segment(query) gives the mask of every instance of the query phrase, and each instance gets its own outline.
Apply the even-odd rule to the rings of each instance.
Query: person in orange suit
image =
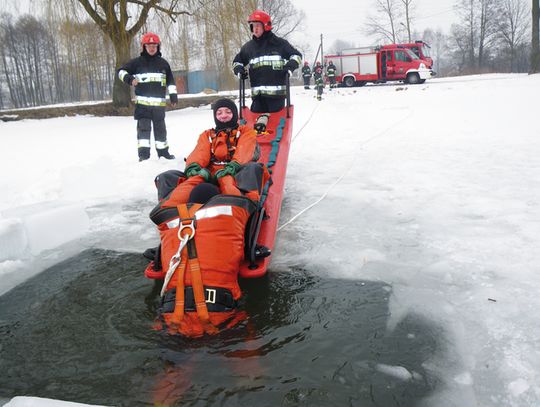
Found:
[[[204,182],[217,183],[222,194],[242,196],[243,195],[255,202],[259,201],[259,195],[263,185],[268,181],[269,175],[264,165],[256,162],[258,158],[258,150],[255,130],[245,125],[238,125],[238,109],[232,100],[224,98],[216,101],[212,106],[215,128],[209,129],[200,134],[195,148],[187,158],[184,172],[187,179],[182,181],[162,204],[162,206],[176,206],[181,203],[186,203],[193,188]]]

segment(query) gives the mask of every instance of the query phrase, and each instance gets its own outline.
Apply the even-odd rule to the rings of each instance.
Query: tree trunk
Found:
[[[531,62],[530,73],[536,73],[540,72],[540,42],[539,38],[540,34],[539,29],[539,20],[540,16],[539,9],[539,0],[532,0],[532,39]]]
[[[116,62],[114,77],[113,92],[113,105],[117,107],[129,107],[131,100],[131,93],[130,86],[127,86],[125,82],[121,81],[117,74],[118,69],[130,59],[130,39],[126,41],[117,41],[113,40],[114,48],[115,48]]]

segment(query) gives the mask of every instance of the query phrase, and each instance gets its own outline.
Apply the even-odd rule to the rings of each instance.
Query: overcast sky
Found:
[[[372,45],[373,41],[364,34],[362,29],[368,15],[373,14],[373,6],[376,0],[332,0],[318,3],[312,0],[293,0],[295,7],[304,11],[306,15],[303,33],[298,33],[291,37],[291,42],[301,47],[305,44],[309,44],[313,53],[317,50],[321,34],[323,34],[324,48],[330,47],[335,40],[339,39],[351,42],[358,46]],[[457,0],[416,0],[412,3],[415,7],[415,16],[414,29],[420,32],[427,28],[440,29],[448,35],[451,24],[456,22],[456,17],[453,7]],[[308,52],[305,56],[308,60],[315,57]]]
[[[312,59],[318,47],[321,33],[323,36],[325,49],[327,49],[338,39],[350,42],[357,46],[373,45],[374,41],[365,35],[362,30],[368,15],[375,14],[372,9],[376,0],[333,0],[321,2],[310,0],[292,0],[295,7],[304,11],[306,15],[302,32],[295,33],[288,39],[303,51],[308,44],[310,48],[304,57],[308,60]],[[425,28],[440,29],[448,35],[452,23],[456,22],[456,16],[453,7],[457,0],[414,0],[414,29],[421,33]],[[32,9],[32,5],[38,5],[45,0],[0,0],[0,11],[9,11],[17,13],[26,12]]]

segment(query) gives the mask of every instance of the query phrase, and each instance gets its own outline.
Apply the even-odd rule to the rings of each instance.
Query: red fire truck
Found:
[[[350,87],[355,86],[362,86],[369,82],[382,83],[389,81],[401,81],[411,84],[424,83],[426,79],[432,78],[435,74],[432,70],[432,60],[420,59],[408,45],[413,45],[424,52],[423,45],[428,45],[422,42],[422,47],[418,42],[409,44],[392,44],[373,48],[369,47],[345,50],[336,55],[326,55],[324,59],[325,65],[332,61],[337,68],[336,81],[343,86]],[[427,46],[424,51],[428,53]]]

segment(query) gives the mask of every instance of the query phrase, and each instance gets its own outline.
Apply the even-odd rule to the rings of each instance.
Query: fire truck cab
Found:
[[[418,40],[413,43],[406,43],[394,45],[387,45],[382,47],[383,49],[386,47],[402,46],[409,49],[415,53],[418,57],[420,59],[425,61],[429,64],[428,68],[433,68],[433,60],[431,56],[431,51],[430,53],[431,48],[428,44],[420,40]]]

